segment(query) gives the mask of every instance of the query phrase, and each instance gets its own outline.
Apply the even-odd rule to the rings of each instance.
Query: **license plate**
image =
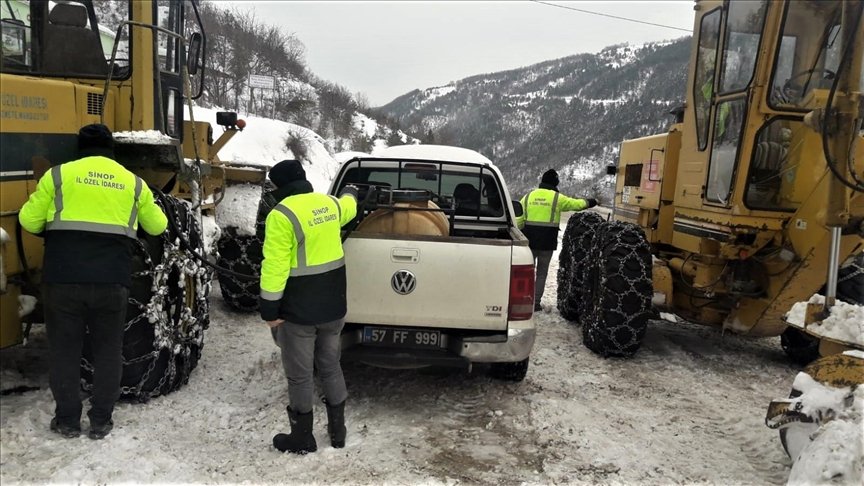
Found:
[[[418,330],[394,328],[364,327],[363,334],[363,344],[399,347],[422,348],[428,348],[439,349],[444,347],[443,337],[440,331],[434,330]]]

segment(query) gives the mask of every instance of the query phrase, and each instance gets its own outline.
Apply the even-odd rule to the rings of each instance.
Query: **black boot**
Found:
[[[345,425],[344,412],[346,400],[343,400],[340,404],[334,405],[329,404],[325,398],[324,401],[326,407],[328,419],[328,433],[330,437],[332,447],[337,448],[344,448],[347,431]]]
[[[287,409],[291,426],[291,434],[280,433],[273,437],[273,444],[276,449],[282,452],[289,452],[297,454],[305,454],[317,451],[317,445],[312,432],[313,426],[313,411],[302,414],[295,412],[289,407]]]

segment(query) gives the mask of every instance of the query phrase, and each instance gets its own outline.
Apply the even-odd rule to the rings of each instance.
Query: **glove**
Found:
[[[597,200],[592,198],[587,198],[586,201],[588,205],[588,208],[591,208],[597,206],[598,204]]]
[[[351,185],[350,184],[343,187],[339,194],[340,199],[344,195],[348,194],[352,195],[355,199],[355,200],[359,199],[359,190],[357,186]]]

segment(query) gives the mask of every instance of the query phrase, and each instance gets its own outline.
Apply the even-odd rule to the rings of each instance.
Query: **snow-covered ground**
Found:
[[[116,428],[106,440],[63,439],[47,430],[54,406],[47,384],[47,348],[41,325],[36,327],[28,345],[2,351],[3,389],[27,384],[40,389],[0,397],[0,480],[1,484],[74,483],[429,484],[528,484],[595,483],[652,484],[688,483],[733,484],[779,484],[786,481],[791,465],[775,433],[762,423],[770,399],[787,396],[798,369],[788,363],[776,338],[757,340],[722,335],[712,329],[681,323],[653,321],[641,350],[633,360],[601,359],[581,346],[581,329],[562,319],[554,308],[557,259],[553,259],[543,303],[548,311],[537,315],[538,335],[526,381],[514,384],[489,379],[481,365],[472,370],[387,370],[346,363],[344,367],[350,395],[347,409],[348,439],[344,450],[329,447],[323,406],[316,407],[315,431],[320,451],[305,457],[282,455],[269,445],[273,434],[287,430],[287,386],[269,330],[256,315],[229,312],[216,289],[212,295],[212,324],[206,334],[203,356],[188,385],[173,394],[142,404],[119,403],[115,416]]]

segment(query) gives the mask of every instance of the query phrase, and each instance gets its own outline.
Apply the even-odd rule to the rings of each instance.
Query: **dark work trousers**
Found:
[[[55,284],[47,283],[43,289],[45,319],[51,354],[50,369],[50,385],[56,404],[55,415],[59,423],[72,426],[79,426],[82,409],[80,394],[80,372],[82,349],[85,333],[89,330],[94,362],[93,390],[89,415],[91,424],[103,424],[111,419],[115,403],[119,397],[122,371],[122,347],[129,288],[119,284],[90,283],[74,284]]]
[[[535,268],[536,275],[535,284],[535,309],[540,306],[542,297],[545,289],[545,284],[551,259],[554,251],[534,250],[534,254],[536,263]]]
[[[314,395],[314,370],[317,369],[321,380],[325,397],[330,404],[341,404],[348,396],[340,361],[341,355],[341,344],[340,337],[345,318],[316,325],[296,324],[285,321],[276,328],[277,343],[280,347],[284,370],[289,384],[289,400],[292,410],[298,413],[307,413],[312,411]]]

